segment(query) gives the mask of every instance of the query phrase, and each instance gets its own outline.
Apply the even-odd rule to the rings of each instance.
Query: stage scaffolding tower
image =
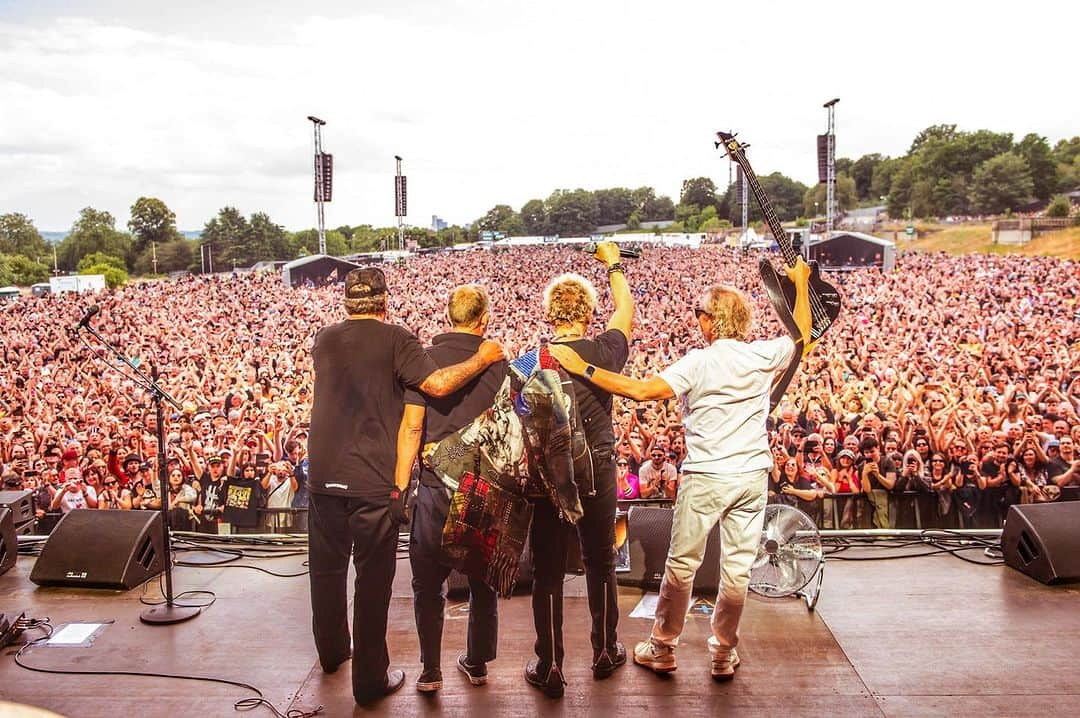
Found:
[[[327,255],[325,232],[324,201],[330,200],[326,195],[326,176],[329,172],[327,156],[323,155],[321,140],[321,128],[327,123],[313,115],[306,118],[314,124],[314,157],[315,189],[314,195],[317,208],[317,222],[319,251],[319,255]]]

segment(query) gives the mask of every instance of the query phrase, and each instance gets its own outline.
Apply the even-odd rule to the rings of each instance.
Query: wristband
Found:
[[[586,368],[584,372],[584,377],[591,381],[594,374],[596,370],[596,366],[589,364]]]
[[[619,262],[616,262],[608,267],[607,272],[609,276],[615,273],[620,273],[624,271],[623,265]]]

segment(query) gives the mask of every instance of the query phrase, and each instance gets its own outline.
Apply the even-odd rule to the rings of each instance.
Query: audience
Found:
[[[904,254],[889,275],[870,268],[830,275],[845,299],[840,319],[806,360],[769,425],[778,468],[770,498],[800,503],[829,521],[835,499],[842,526],[891,526],[911,523],[916,500],[922,525],[998,525],[1011,502],[1070,499],[1080,473],[1074,447],[1080,436],[1080,269],[1074,261],[1053,258],[987,255]],[[277,274],[245,273],[137,283],[90,298],[73,294],[26,297],[0,307],[5,337],[0,354],[0,469],[36,494],[39,512],[79,507],[157,509],[157,466],[164,460],[170,476],[169,505],[178,524],[214,532],[227,504],[229,482],[244,482],[279,510],[306,505],[304,447],[312,390],[311,346],[315,331],[342,316],[339,287],[286,288]],[[448,290],[464,281],[481,282],[490,292],[493,315],[489,333],[516,354],[549,339],[539,308],[542,287],[553,275],[573,269],[605,287],[607,278],[576,247],[540,246],[415,257],[384,268],[392,290],[388,318],[411,328],[425,344],[443,330]],[[648,249],[644,258],[625,262],[638,309],[626,372],[640,378],[701,345],[692,309],[702,288],[719,280],[739,286],[756,304],[755,336],[772,337],[783,331],[771,309],[755,268],[760,255],[717,247]],[[617,402],[614,414],[620,498],[674,499],[685,449],[679,402]],[[161,383],[183,406],[165,415],[166,455],[157,456],[156,419],[147,391],[84,331],[77,339],[69,331],[91,301],[102,307],[94,325],[140,367],[157,367]],[[288,513],[261,526],[288,528]],[[602,291],[599,314],[611,313],[610,298]]]

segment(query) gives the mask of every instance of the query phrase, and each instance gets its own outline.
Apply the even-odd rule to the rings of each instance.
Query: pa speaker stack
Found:
[[[34,518],[33,494],[29,491],[21,490],[17,491],[0,491],[0,575],[15,565],[18,550],[17,536],[33,534]]]
[[[165,549],[163,542],[160,512],[146,511],[75,509],[63,516],[47,540],[30,575],[31,581],[42,586],[58,586],[128,590],[164,571]]]
[[[1001,537],[1002,552],[1006,564],[1019,571],[1045,584],[1054,584],[1080,581],[1080,502],[1068,501],[1056,503],[1014,505],[1010,506]]]

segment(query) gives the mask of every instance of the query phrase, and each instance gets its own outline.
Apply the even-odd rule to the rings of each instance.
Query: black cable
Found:
[[[33,640],[26,641],[15,654],[14,659],[16,664],[24,669],[48,674],[69,675],[124,676],[161,678],[215,683],[237,687],[256,693],[255,697],[241,699],[234,702],[234,710],[247,711],[263,705],[270,709],[278,718],[311,718],[321,713],[325,709],[321,704],[312,711],[304,711],[300,709],[291,709],[282,713],[270,702],[258,688],[245,682],[215,677],[138,671],[55,669],[43,668],[30,665],[21,660],[23,654],[28,648],[48,640],[52,636],[53,630],[49,618],[36,621],[31,621],[27,628],[47,630],[46,635]]]

